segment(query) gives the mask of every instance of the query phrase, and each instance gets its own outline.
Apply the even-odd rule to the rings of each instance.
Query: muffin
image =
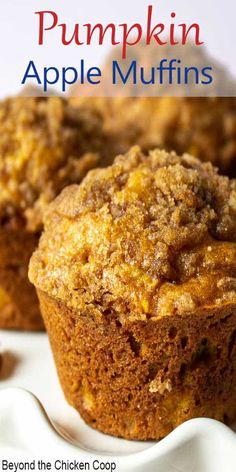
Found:
[[[101,113],[104,118],[104,125],[106,130],[120,146],[119,152],[126,152],[132,146],[138,144],[145,152],[157,147],[164,148],[170,151],[174,150],[180,154],[187,152],[204,161],[210,161],[219,168],[221,173],[236,178],[236,100],[235,95],[236,83],[225,68],[209,56],[204,47],[196,47],[191,44],[175,47],[167,45],[158,49],[156,43],[149,46],[142,43],[137,46],[128,49],[128,56],[126,61],[121,61],[121,49],[117,48],[106,60],[103,67],[103,81],[99,89],[96,87],[90,90],[88,95],[95,94],[100,96],[88,97],[75,96],[79,93],[76,87],[71,88],[71,102],[73,106],[86,106]],[[138,64],[149,70],[150,66],[155,66],[163,58],[170,60],[174,58],[180,58],[182,65],[197,67],[199,71],[208,64],[214,69],[214,81],[210,88],[197,88],[191,81],[187,87],[169,83],[160,87],[150,85],[146,88],[138,83],[136,87],[129,81],[123,86],[119,83],[114,87],[111,76],[112,66],[112,61],[117,60],[125,72],[132,60],[136,60]],[[211,95],[203,97],[204,93]]]
[[[29,276],[32,283],[36,286],[44,319],[49,336],[61,384],[68,402],[77,410],[88,424],[105,433],[129,439],[141,440],[162,438],[184,421],[196,417],[209,417],[230,423],[236,417],[236,181],[220,175],[210,163],[203,163],[188,155],[180,156],[155,149],[146,156],[135,146],[128,154],[117,158],[112,166],[105,169],[91,171],[80,185],[72,185],[65,189],[49,207],[45,214],[45,230],[41,237],[39,245],[30,262]]]
[[[25,98],[19,97],[6,100],[0,103],[0,262],[0,328],[14,328],[36,330],[43,328],[43,322],[39,312],[38,300],[33,286],[28,282],[28,265],[29,259],[37,244],[39,235],[42,229],[42,217],[44,209],[66,185],[75,182],[80,182],[88,170],[102,163],[105,158],[104,151],[104,136],[101,117],[95,112],[73,108],[64,100],[60,98]]]
[[[114,142],[119,142],[119,152],[126,152],[131,145],[138,144],[146,152],[156,147],[165,148],[170,151],[175,150],[179,153],[189,152],[203,161],[209,161],[220,169],[220,172],[231,177],[236,177],[236,97],[230,97],[139,97],[116,97],[110,98],[100,97],[95,99],[89,98],[83,101],[89,108],[98,110],[103,114],[106,131],[113,137]],[[77,106],[82,103],[82,99],[74,102]]]
[[[72,85],[70,89],[70,95],[76,97],[80,100],[82,96],[105,97],[114,97],[119,96],[133,97],[182,96],[198,97],[205,96],[234,96],[236,83],[235,78],[225,66],[222,62],[218,61],[210,55],[205,45],[197,46],[193,42],[189,42],[184,45],[180,44],[173,46],[168,43],[158,48],[157,41],[153,40],[148,45],[145,40],[133,46],[128,47],[126,53],[126,58],[123,58],[123,50],[122,46],[112,47],[110,53],[105,58],[102,68],[102,75],[99,84],[95,86],[86,84],[83,88],[78,82]],[[162,75],[158,69],[162,60],[164,60],[164,67],[168,66],[170,62],[174,60],[172,73],[170,75],[165,68]],[[204,85],[204,79],[206,82],[206,77],[203,72],[206,67],[212,70],[207,71],[212,78],[212,82]],[[136,74],[133,71],[133,64],[135,60]],[[117,64],[124,78],[117,72],[118,68]]]

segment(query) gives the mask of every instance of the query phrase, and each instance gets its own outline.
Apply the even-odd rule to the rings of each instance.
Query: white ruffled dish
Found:
[[[0,331],[1,350],[3,354],[3,368],[1,373],[0,392],[0,458],[20,461],[31,458],[49,459],[53,463],[56,459],[60,459],[72,461],[89,462],[91,471],[96,470],[93,466],[94,460],[97,468],[99,463],[116,463],[116,472],[236,472],[236,436],[234,432],[219,422],[208,419],[197,419],[189,421],[179,427],[163,440],[159,442],[137,442],[127,441],[110,437],[91,429],[81,420],[79,416],[65,401],[58,382],[46,334],[32,334],[12,333]]]

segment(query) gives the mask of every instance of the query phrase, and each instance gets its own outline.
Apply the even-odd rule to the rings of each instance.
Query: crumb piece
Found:
[[[150,383],[149,388],[149,392],[152,393],[158,393],[161,395],[163,395],[166,391],[171,392],[172,390],[172,384],[170,379],[167,379],[163,381],[159,378],[156,378]]]

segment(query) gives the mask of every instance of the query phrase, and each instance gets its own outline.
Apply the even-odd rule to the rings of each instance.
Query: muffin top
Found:
[[[68,306],[84,312],[90,308],[101,314],[119,313],[121,318],[145,320],[149,318],[195,311],[199,308],[236,302],[236,181],[219,175],[216,169],[209,163],[203,163],[188,155],[181,156],[156,149],[145,156],[138,147],[134,147],[126,155],[117,157],[113,165],[107,168],[90,171],[80,186],[73,185],[65,189],[48,208],[45,214],[45,229],[38,248],[32,257],[29,270],[30,279],[37,288],[62,301]]]
[[[42,214],[45,206],[68,184],[80,181],[88,171],[99,163],[104,143],[101,118],[94,111],[80,110],[70,106],[67,101],[61,98],[33,98],[17,97],[0,102],[0,217],[1,225],[10,228],[25,228],[30,231],[40,230],[42,225]]]
[[[121,127],[123,127],[124,142],[136,141],[145,151],[158,146],[171,150],[175,149],[177,153],[187,152],[204,161],[209,161],[220,169],[224,174],[236,177],[236,98],[220,97],[200,97],[196,98],[186,97],[163,97],[159,98],[125,99],[118,101],[114,100],[113,113],[119,115],[119,122],[115,125],[121,129],[116,131],[122,135]],[[135,124],[132,128],[131,119]],[[147,121],[150,125],[146,127]]]
[[[101,113],[104,119],[104,126],[107,133],[113,136],[113,141],[119,143],[121,153],[126,152],[133,144],[137,144],[145,151],[158,147],[164,148],[170,151],[174,150],[178,153],[188,152],[203,161],[209,161],[220,169],[221,173],[236,178],[236,97],[230,97],[126,97],[119,97],[71,98],[70,101],[73,106],[86,107]]]
[[[200,47],[191,42],[184,45],[178,45],[172,46],[167,44],[159,48],[155,40],[148,45],[143,41],[138,44],[127,49],[127,60],[121,60],[122,54],[122,49],[119,45],[107,56],[103,65],[103,78],[98,88],[91,86],[84,97],[79,92],[78,85],[72,86],[70,92],[70,104],[79,107],[85,106],[102,114],[106,131],[119,146],[118,153],[126,153],[131,146],[138,145],[146,152],[157,147],[170,151],[174,150],[179,154],[187,152],[205,162],[210,161],[219,168],[220,172],[231,177],[236,178],[236,82],[224,65],[211,57],[204,45]],[[177,74],[174,73],[172,83],[168,81],[168,75],[164,75],[163,84],[158,89],[157,84],[141,85],[138,77],[135,85],[131,74],[125,85],[118,80],[115,88],[112,79],[113,72],[112,61],[118,61],[123,72],[128,70],[132,61],[136,60],[138,67],[144,67],[144,76],[147,80],[151,78],[150,67],[157,67],[164,57],[168,62],[175,58],[181,61],[180,66],[183,73],[184,67],[196,67],[200,72],[207,65],[211,66],[214,73],[214,80],[210,86],[195,85],[195,75],[189,75],[188,84],[180,86],[177,82]]]
[[[194,42],[190,41],[183,45],[179,43],[174,46],[168,43],[168,38],[166,38],[166,43],[161,46],[152,38],[148,45],[146,39],[135,45],[127,46],[126,58],[122,58],[123,52],[123,45],[114,47],[106,56],[102,66],[102,77],[99,85],[95,87],[91,85],[86,85],[81,91],[81,84],[76,83],[71,86],[69,92],[70,96],[77,97],[79,101],[83,95],[88,97],[92,96],[97,97],[143,97],[172,96],[225,96],[230,97],[235,96],[235,78],[220,60],[213,58],[204,45],[198,47]],[[157,68],[163,59],[166,59],[166,64],[174,59],[180,61],[174,65],[179,66],[180,78],[175,70],[170,81],[169,73],[164,73],[161,78]],[[211,84],[203,86],[205,76],[201,73],[206,66],[212,69],[213,80]],[[114,74],[113,63],[117,61],[123,74],[127,74],[125,84],[118,73]],[[133,61],[135,61],[137,67],[136,79],[135,81],[132,72],[128,72]],[[194,68],[200,72],[194,75],[193,70],[186,74],[186,70]],[[139,70],[141,67],[143,71],[143,80],[141,80]],[[114,76],[116,85],[114,88]],[[155,76],[152,70],[155,69]]]

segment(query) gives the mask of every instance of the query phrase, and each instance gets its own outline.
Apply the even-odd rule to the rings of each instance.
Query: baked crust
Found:
[[[34,232],[42,229],[42,217],[44,209],[67,184],[80,182],[90,169],[102,163],[103,159],[102,151],[104,147],[105,137],[102,130],[102,121],[98,113],[83,109],[77,110],[69,105],[67,100],[56,97],[51,98],[19,97],[5,100],[0,105],[0,215],[1,219],[16,217],[22,219],[26,229]]]
[[[209,161],[220,169],[221,173],[236,178],[236,114],[235,81],[221,63],[213,59],[203,47],[196,47],[191,43],[175,46],[175,58],[181,61],[181,67],[193,65],[200,71],[208,64],[214,71],[214,82],[210,86],[211,97],[202,97],[197,95],[204,94],[204,87],[197,87],[191,75],[187,87],[179,85],[176,81],[177,74],[173,74],[172,80],[166,80],[168,76],[164,75],[163,84],[159,88],[155,85],[148,84],[147,88],[138,82],[134,87],[132,79],[127,80],[125,87],[119,80],[115,88],[112,84],[112,61],[118,61],[125,75],[128,71],[133,60],[147,71],[145,75],[150,79],[151,75],[150,68],[158,66],[161,60],[166,59],[166,66],[173,58],[173,47],[168,44],[159,48],[155,40],[148,45],[143,42],[128,49],[127,59],[121,61],[122,53],[121,48],[117,48],[107,57],[103,66],[103,79],[98,89],[91,87],[87,92],[87,97],[82,97],[75,86],[71,87],[71,104],[81,108],[85,106],[101,114],[104,119],[104,126],[106,131],[120,147],[119,152],[124,154],[132,145],[139,145],[146,152],[157,147],[170,151],[174,151],[178,154],[189,153],[205,162]]]
[[[105,162],[104,142],[105,138],[102,128],[102,120],[98,113],[85,110],[77,110],[69,105],[67,100],[55,97],[51,98],[26,98],[18,97],[5,100],[0,103],[0,259],[1,263],[0,272],[0,328],[37,329],[43,329],[43,324],[34,287],[29,283],[27,275],[29,258],[36,246],[42,226],[43,213],[49,202],[68,184],[80,181],[90,169]]]
[[[44,324],[40,313],[38,299],[34,288],[28,279],[28,268],[29,260],[38,242],[39,235],[23,231],[5,230],[1,229],[0,232],[0,328],[11,329],[17,329],[33,331],[44,330]]]
[[[63,302],[56,300],[39,290],[38,293],[61,384],[68,402],[78,410],[84,420],[91,426],[105,433],[129,439],[142,440],[162,438],[183,422],[194,417],[210,417],[230,424],[236,417],[236,351],[235,346],[236,304],[217,308],[211,307],[182,315],[165,317],[147,321],[136,320],[121,325],[119,314],[115,313],[104,314],[101,308],[85,307],[83,312],[70,309]]]
[[[136,146],[127,155],[118,157],[113,165],[107,169],[91,171],[80,185],[67,188],[49,207],[45,215],[45,229],[37,249],[30,261],[29,277],[38,290],[41,308],[51,342],[61,383],[68,401],[77,409],[88,423],[104,432],[132,439],[156,439],[164,436],[184,420],[198,416],[208,416],[222,420],[234,420],[236,413],[236,353],[235,348],[236,306],[236,182],[220,176],[213,167],[187,155],[181,157],[157,149],[146,156]]]
[[[166,149],[170,151],[174,150],[180,154],[187,152],[204,161],[209,161],[220,169],[220,173],[236,178],[236,99],[231,97],[126,97],[113,97],[71,98],[71,103],[79,107],[85,106],[96,110],[103,115],[105,131],[112,136],[114,142],[118,142],[120,147],[119,152],[124,153],[133,145],[139,145],[145,152],[157,147]]]
[[[235,298],[234,278],[236,271],[236,182],[218,174],[211,164],[204,164],[187,154],[182,157],[157,150],[145,155],[136,146],[127,155],[118,157],[113,165],[107,168],[90,172],[81,185],[66,188],[50,206],[45,216],[45,230],[38,249],[31,260],[30,273],[31,281],[43,291],[61,300],[73,308],[79,309],[86,303],[116,304],[116,309],[127,316],[163,316],[167,313],[182,312],[191,303],[192,308],[220,303],[229,297]]]

